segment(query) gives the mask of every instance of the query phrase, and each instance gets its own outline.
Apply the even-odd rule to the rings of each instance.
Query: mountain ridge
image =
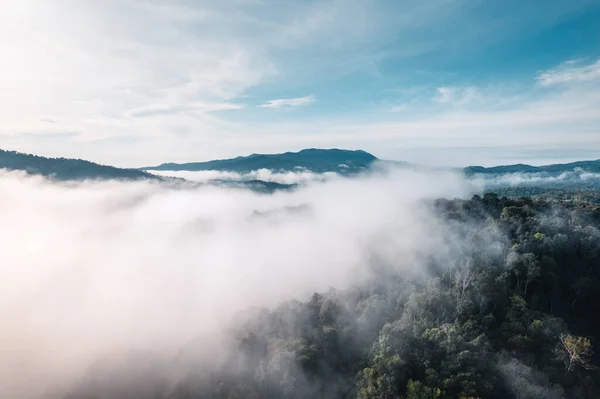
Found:
[[[63,158],[51,158],[14,151],[0,149],[0,169],[26,171],[28,174],[39,175],[58,180],[79,180],[112,179],[132,180],[147,179],[162,180],[162,178],[140,170],[119,168],[113,166],[103,165],[81,159]]]
[[[179,163],[164,163],[157,166],[131,169],[99,164],[81,159],[62,158],[51,158],[14,151],[0,150],[0,169],[22,170],[30,174],[37,174],[59,180],[105,179],[164,179],[147,171],[205,171],[210,170],[246,173],[262,169],[287,172],[307,170],[317,173],[334,172],[343,175],[351,175],[370,169],[376,163],[400,166],[419,166],[404,162],[383,160],[363,150],[325,149],[309,148],[296,152],[288,152],[276,154],[263,154],[255,153],[245,156],[201,162]],[[462,172],[468,177],[478,176],[493,176],[513,174],[535,174],[557,176],[565,172],[584,173],[600,173],[600,159],[578,161],[569,163],[534,166],[522,163],[487,167],[473,165],[454,169]]]
[[[517,173],[536,173],[540,172],[555,173],[561,173],[567,171],[573,171],[578,168],[586,168],[588,172],[600,172],[600,159],[595,160],[586,160],[567,163],[560,163],[537,166],[522,163],[505,165],[501,165],[489,167],[477,166],[468,166],[462,169],[467,175],[478,174],[494,174]]]
[[[407,166],[417,166],[406,162],[383,160],[363,150],[346,150],[337,148],[325,149],[310,148],[294,152],[289,152],[270,154],[253,153],[247,156],[239,156],[232,158],[219,159],[207,161],[179,163],[169,162],[158,165],[139,168],[139,170],[152,171],[198,171],[213,170],[245,173],[261,169],[293,171],[300,169],[307,169],[317,173],[330,172],[343,172],[347,169],[365,169],[369,167],[375,162]],[[600,159],[595,160],[586,160],[567,163],[560,163],[537,166],[521,163],[486,167],[477,165],[470,165],[463,168],[455,168],[462,171],[468,176],[479,174],[534,173],[540,172],[555,173],[570,171],[581,168],[589,172],[600,172]],[[330,157],[326,162],[318,158]],[[349,168],[344,167],[339,164],[349,166]]]
[[[239,156],[234,158],[222,159],[200,162],[178,163],[164,163],[159,165],[140,168],[140,170],[149,171],[198,171],[213,170],[245,173],[261,169],[293,171],[300,169],[306,169],[316,173],[335,172],[343,174],[352,173],[369,168],[373,162],[380,160],[375,156],[363,150],[346,150],[337,148],[325,149],[310,148],[295,152],[288,152],[276,154],[260,154],[254,153],[247,156]]]

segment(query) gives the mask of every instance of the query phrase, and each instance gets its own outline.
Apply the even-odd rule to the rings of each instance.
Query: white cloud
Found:
[[[235,172],[211,170],[201,171],[152,171],[151,173],[162,176],[182,178],[190,181],[199,182],[208,182],[212,180],[241,181],[258,180],[286,184],[302,184],[314,182],[323,182],[329,180],[340,178],[338,174],[334,172],[316,173],[307,170],[292,172],[276,172],[266,169],[261,169],[251,172],[242,174]]]
[[[54,128],[82,131],[86,139],[123,135],[124,129],[135,135],[147,135],[149,127],[129,120],[121,130],[93,124],[99,117],[114,121],[142,110],[156,109],[156,116],[183,111],[202,113],[238,107],[225,102],[241,97],[248,88],[258,85],[265,78],[277,72],[260,43],[245,41],[234,35],[216,34],[208,40],[202,39],[197,30],[214,28],[217,33],[219,24],[226,18],[232,26],[246,29],[254,22],[241,20],[243,12],[231,13],[214,3],[192,4],[180,0],[169,3],[140,1],[132,2],[80,2],[58,1],[51,4],[34,0],[24,0],[17,6],[8,1],[0,0],[0,4],[5,11],[0,29],[0,61],[4,67],[0,79],[3,95],[0,99],[0,106],[8,116],[0,129],[0,134],[41,130],[40,119],[66,120]],[[171,127],[173,122],[161,120],[153,132],[167,135],[171,129],[163,129],[162,122]]]
[[[580,66],[581,61],[577,60],[570,60],[557,67],[541,73],[537,78],[540,85],[545,86],[552,86],[566,84],[586,83],[587,82],[596,80],[600,80],[600,60],[588,65]]]
[[[447,101],[464,101],[463,96],[476,96],[474,100],[457,106],[447,107],[441,110],[431,106],[431,98],[424,98],[414,103],[404,102],[401,114],[391,114],[386,106],[387,119],[376,122],[366,121],[359,115],[308,123],[289,123],[263,124],[254,128],[263,135],[266,148],[272,152],[282,150],[299,149],[308,141],[314,146],[329,146],[334,145],[350,148],[359,148],[372,152],[381,158],[394,159],[443,165],[492,164],[500,160],[504,161],[517,150],[528,148],[560,149],[557,154],[569,150],[573,154],[583,150],[600,151],[600,90],[596,81],[590,81],[585,85],[563,85],[552,91],[539,90],[532,75],[530,83],[507,88],[501,87],[474,87],[468,90],[447,86],[443,92]],[[277,142],[269,143],[267,138],[277,133],[281,135]],[[528,161],[526,156],[514,162]]]
[[[313,95],[309,95],[309,96],[297,98],[287,99],[279,99],[267,101],[266,103],[259,105],[259,107],[275,109],[286,107],[294,108],[297,107],[309,105],[315,103],[317,99]]]
[[[77,129],[51,130],[56,124],[44,123],[44,128],[25,137],[14,136],[4,139],[4,147],[17,148],[27,142],[27,151],[49,155],[83,157],[87,154],[107,153],[101,157],[91,159],[105,163],[115,163],[134,167],[168,162],[189,162],[231,157],[246,153],[295,151],[308,147],[338,147],[367,150],[384,159],[400,159],[413,162],[441,165],[492,164],[499,162],[506,163],[515,153],[526,154],[523,149],[557,149],[557,158],[569,151],[568,160],[584,157],[597,158],[588,154],[593,151],[600,151],[600,93],[595,80],[583,85],[561,85],[550,91],[537,89],[532,75],[530,86],[516,86],[507,91],[501,88],[477,88],[480,97],[459,107],[431,107],[431,93],[412,103],[406,102],[402,113],[390,113],[388,106],[374,121],[365,119],[362,113],[307,120],[230,121],[210,116],[216,113],[194,113],[186,112],[175,115],[159,115],[143,118],[130,118],[147,132],[143,145],[144,151],[133,151],[141,144],[128,134],[129,125],[106,128],[122,131],[122,141],[82,140]],[[64,143],[68,140],[77,141],[77,147],[70,153],[65,154]],[[169,130],[171,135],[154,135],[155,130]],[[515,162],[533,162],[525,155],[519,159],[511,159]],[[96,118],[99,126],[109,126],[109,121]],[[42,140],[42,132],[58,139]]]
[[[318,93],[311,87],[348,76],[364,77],[385,59],[401,60],[449,46],[448,40],[466,51],[505,34],[506,21],[491,20],[463,2],[447,1],[442,4],[410,0],[401,4],[402,12],[390,12],[390,2],[341,1],[337,0],[282,2],[270,0],[137,1],[0,0],[3,11],[0,26],[0,108],[2,112],[0,146],[50,156],[69,156],[124,166],[138,166],[170,161],[184,162],[234,156],[244,153],[292,150],[316,145],[362,147],[387,157],[399,156],[395,149],[419,145],[456,144],[474,137],[474,141],[462,145],[478,145],[483,141],[494,146],[504,141],[497,128],[486,122],[496,119],[519,140],[569,140],[576,145],[597,132],[593,114],[598,98],[583,86],[578,93],[562,93],[570,84],[559,84],[547,97],[499,106],[488,103],[486,89],[453,82],[451,74],[429,74],[433,82],[414,82],[418,85],[440,87],[433,101],[429,90],[417,102],[388,104],[383,112],[376,112],[368,102],[382,102],[376,91],[357,92],[329,108],[347,109],[334,116],[314,116],[309,120],[294,120],[299,113],[216,112],[241,108],[248,97],[268,108],[293,108],[311,100],[283,99],[268,101],[258,95],[283,87],[288,92]],[[559,69],[548,71],[542,80],[583,81],[593,76],[598,63],[584,66],[580,62],[567,64],[573,77],[558,79]],[[578,9],[577,4],[567,4],[536,11],[534,25],[558,20],[569,9]],[[459,21],[469,18],[477,23],[448,35],[450,26],[439,21]],[[558,118],[564,121],[557,125],[547,121]],[[519,35],[519,28],[508,34]],[[543,109],[557,114],[545,115]]]
[[[110,0],[102,2],[58,0],[51,3],[38,0],[0,1],[3,12],[0,25],[0,88],[0,106],[3,116],[0,128],[0,146],[50,156],[69,156],[126,166],[154,163],[173,158],[205,159],[225,148],[223,155],[234,155],[243,149],[230,150],[228,146],[238,137],[244,139],[249,129],[232,118],[213,111],[237,108],[250,89],[275,79],[289,79],[294,73],[296,61],[277,55],[281,51],[309,60],[317,53],[355,49],[357,43],[345,39],[353,35],[371,43],[382,36],[381,27],[365,22],[352,26],[342,22],[378,9],[361,1],[341,4],[336,0],[314,2],[228,1],[122,1]],[[362,64],[355,58],[349,63],[345,57],[322,57],[318,65],[348,64],[354,70]],[[65,132],[77,132],[76,138],[50,142],[31,139],[32,135],[56,135]],[[340,72],[342,68],[328,68]]]
[[[171,115],[184,113],[205,112],[213,112],[233,110],[238,110],[244,108],[245,104],[240,104],[225,102],[217,103],[219,102],[194,102],[183,105],[157,105],[144,107],[130,110],[125,113],[125,116],[130,117],[146,117],[158,115]]]
[[[464,105],[469,103],[476,99],[478,95],[478,90],[474,87],[438,87],[437,90],[438,95],[433,99],[440,103],[454,105]]]
[[[153,359],[180,357],[183,347],[194,339],[195,361],[214,361],[224,349],[217,341],[237,313],[253,307],[269,307],[289,299],[307,299],[313,294],[334,286],[340,290],[368,278],[371,259],[407,271],[417,270],[422,254],[445,256],[443,242],[449,242],[441,224],[419,200],[425,196],[467,196],[471,192],[460,175],[450,173],[432,174],[405,172],[356,180],[337,180],[292,192],[266,196],[242,190],[178,187],[149,183],[89,182],[72,185],[54,184],[38,178],[0,171],[0,189],[2,196],[0,239],[4,246],[0,254],[0,315],[0,398],[36,399],[62,396],[52,390],[74,386],[99,357],[116,360],[128,353],[149,353]],[[178,362],[169,362],[168,372],[161,373],[161,378],[176,378],[188,371]],[[308,205],[308,211],[298,215],[285,212],[286,207]],[[256,210],[274,215],[256,219],[252,214]]]

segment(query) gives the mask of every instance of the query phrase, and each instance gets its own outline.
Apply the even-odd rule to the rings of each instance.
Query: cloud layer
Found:
[[[0,238],[5,248],[0,254],[0,286],[3,293],[0,303],[0,396],[33,399],[74,384],[97,360],[106,357],[113,360],[133,351],[149,352],[154,356],[170,356],[191,340],[203,336],[198,356],[210,358],[219,347],[217,339],[236,313],[253,306],[270,306],[286,299],[302,298],[330,286],[347,287],[368,276],[370,261],[375,258],[408,271],[417,270],[421,255],[443,255],[443,225],[421,205],[420,198],[442,195],[467,196],[471,192],[460,176],[452,174],[424,174],[406,171],[354,180],[337,180],[267,197],[242,190],[204,187],[189,188],[144,182],[132,183],[103,182],[99,183],[57,184],[16,173],[1,172]],[[302,213],[292,211],[303,204]],[[176,379],[178,370],[171,370]]]
[[[240,181],[259,180],[284,184],[300,184],[314,182],[322,182],[328,180],[339,178],[338,174],[333,172],[329,173],[316,173],[309,171],[287,172],[276,172],[266,169],[261,169],[248,173],[242,174],[234,172],[209,170],[205,171],[152,171],[153,174],[170,177],[182,178],[190,181],[199,182],[209,182],[215,180]]]

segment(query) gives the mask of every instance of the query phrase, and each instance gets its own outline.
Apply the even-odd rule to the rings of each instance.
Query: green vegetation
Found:
[[[569,183],[562,184],[562,188],[554,187],[542,187],[534,185],[525,185],[514,187],[501,187],[494,190],[500,196],[505,196],[509,198],[520,198],[525,197],[542,201],[559,202],[574,202],[572,203],[586,202],[596,204],[600,204],[600,183],[596,180],[592,180],[584,185],[580,183],[576,184],[570,184],[573,187],[565,188],[564,186],[568,187]]]

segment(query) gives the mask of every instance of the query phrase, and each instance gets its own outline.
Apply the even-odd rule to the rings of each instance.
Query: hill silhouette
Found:
[[[469,166],[463,169],[466,175],[483,174],[495,174],[518,173],[537,173],[558,174],[568,172],[576,171],[580,169],[586,172],[595,173],[600,173],[600,158],[599,160],[583,161],[561,164],[552,164],[540,166],[534,166],[526,164],[517,164],[488,167],[476,166]]]
[[[144,179],[161,179],[149,173],[134,169],[126,169],[103,165],[79,159],[59,158],[50,158],[13,151],[0,150],[0,169],[25,171],[30,174],[40,175],[58,180],[76,180],[99,179],[123,179],[127,180]]]
[[[199,171],[212,170],[245,173],[261,169],[266,169],[280,171],[295,171],[301,169],[309,170],[316,173],[335,172],[343,174],[351,173],[366,169],[379,158],[363,150],[318,149],[303,149],[298,152],[288,152],[280,154],[255,154],[233,158],[203,162],[181,163],[165,163],[157,166],[140,168],[144,170],[171,171]]]

